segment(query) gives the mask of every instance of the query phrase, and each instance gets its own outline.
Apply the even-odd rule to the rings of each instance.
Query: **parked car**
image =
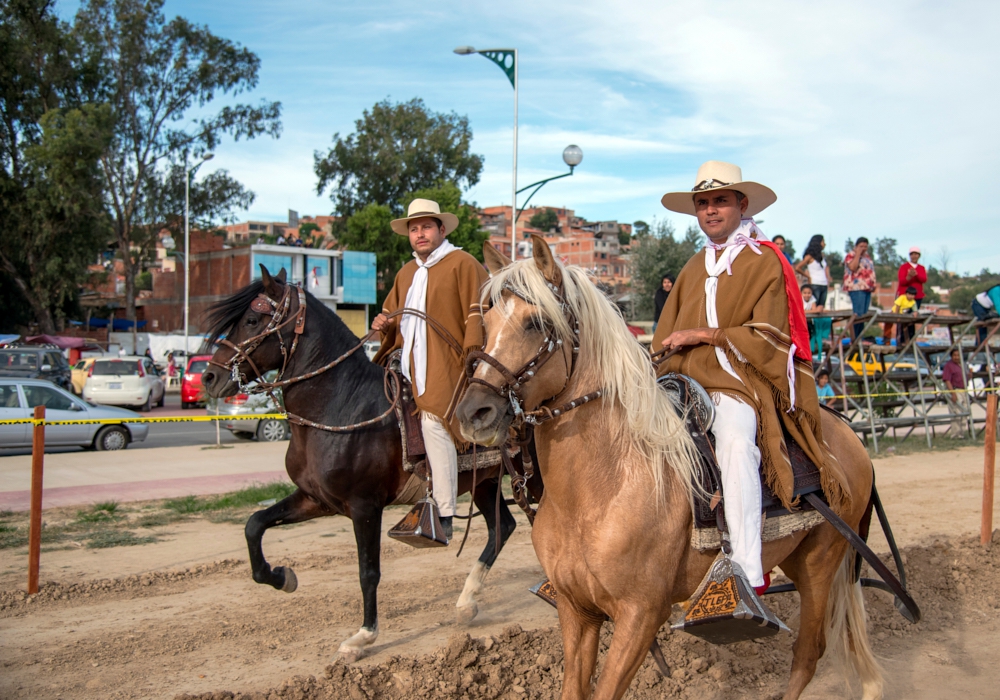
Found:
[[[221,426],[231,431],[234,436],[245,439],[251,439],[255,437],[260,441],[278,441],[291,438],[287,421],[273,418],[259,419],[253,416],[258,415],[284,413],[284,408],[282,404],[283,397],[280,388],[273,391],[278,401],[277,405],[268,394],[239,394],[214,401],[214,411],[221,415],[231,417],[221,422]],[[276,371],[265,373],[264,380],[271,381],[278,375]]]
[[[76,394],[82,396],[84,386],[85,386],[91,366],[96,358],[84,358],[78,361],[73,367],[71,373],[72,390]]]
[[[67,390],[72,388],[71,368],[59,347],[48,344],[38,345],[24,344],[14,344],[0,350],[0,377],[47,380]]]
[[[183,409],[206,404],[206,398],[201,379],[203,373],[207,368],[212,355],[195,355],[188,360],[187,367],[181,379],[181,405]]]
[[[91,366],[83,392],[83,399],[96,404],[139,406],[142,411],[150,411],[154,403],[161,408],[164,404],[165,385],[149,358],[140,356],[127,356],[120,358],[98,358]]]
[[[128,423],[129,419],[141,418],[139,414],[126,409],[90,404],[47,381],[27,379],[0,379],[0,420],[30,418],[36,405],[46,406],[46,419],[51,420],[101,419],[121,419],[119,423],[101,424],[52,425],[45,428],[45,446],[78,446],[100,450],[123,450],[132,442],[144,442],[148,433],[148,423]],[[23,447],[32,445],[32,428],[30,424],[0,424],[0,447]]]

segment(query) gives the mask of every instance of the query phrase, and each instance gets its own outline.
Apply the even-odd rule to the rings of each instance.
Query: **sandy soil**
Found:
[[[252,583],[240,525],[195,520],[157,529],[164,541],[143,546],[44,553],[41,592],[32,598],[24,595],[24,551],[5,550],[0,572],[0,698],[37,698],[269,698],[462,697],[543,698],[558,694],[562,659],[555,612],[525,590],[543,576],[531,547],[529,527],[518,513],[519,527],[487,580],[478,617],[469,627],[454,622],[454,605],[469,570],[485,542],[485,527],[476,522],[465,552],[456,560],[454,550],[416,550],[384,538],[380,594],[381,634],[368,657],[352,667],[334,663],[337,646],[361,625],[360,595],[352,530],[347,519],[331,519],[271,530],[264,542],[271,564],[293,565],[299,579],[299,590],[291,595]],[[924,621],[912,627],[894,612],[888,595],[868,591],[871,632],[886,668],[887,698],[996,697],[1000,651],[1000,534],[989,551],[977,544],[982,465],[982,451],[967,449],[949,453],[888,458],[877,462],[878,486],[907,557],[912,590],[924,610]],[[661,635],[672,678],[661,678],[647,660],[627,697],[771,698],[783,689],[790,662],[791,637],[714,648],[685,635]],[[824,661],[805,698],[848,697],[839,675]],[[797,624],[795,593],[769,597],[768,601],[794,630]],[[406,510],[387,510],[386,529]]]

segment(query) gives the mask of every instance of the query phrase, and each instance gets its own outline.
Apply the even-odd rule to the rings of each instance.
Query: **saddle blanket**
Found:
[[[422,447],[423,443],[422,436],[408,435],[408,431],[420,430],[419,420],[407,420],[402,413],[406,409],[402,401],[397,408],[397,414],[404,456],[403,467],[406,472],[419,475],[426,474],[426,455],[421,451],[417,452],[417,446]],[[483,470],[495,467],[501,463],[500,447],[487,447],[477,446],[474,451],[458,452],[458,473],[476,470]],[[508,453],[512,456],[518,454],[518,448],[508,449]]]
[[[762,523],[761,541],[765,543],[778,540],[800,531],[810,529],[824,522],[825,518],[815,510],[791,513],[777,516],[768,516],[766,512]],[[691,547],[699,551],[716,550],[721,549],[721,533],[714,524],[710,527],[693,527],[691,537]]]

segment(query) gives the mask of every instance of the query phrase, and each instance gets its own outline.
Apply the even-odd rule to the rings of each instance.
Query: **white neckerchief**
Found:
[[[725,271],[732,277],[732,262],[748,245],[757,255],[761,254],[757,240],[750,237],[754,232],[762,240],[763,236],[751,218],[741,219],[741,224],[727,239],[724,244],[716,244],[709,241],[705,247],[705,265],[708,276],[705,282],[706,302],[706,317],[710,328],[718,328],[717,299],[718,277]],[[725,371],[742,383],[722,348],[715,346],[715,353],[720,364]]]
[[[426,323],[423,319],[411,314],[404,314],[399,324],[403,336],[402,363],[403,374],[416,388],[414,396],[424,394],[427,371],[427,336]],[[420,259],[414,251],[413,255],[418,267],[406,296],[404,307],[426,313],[426,302],[428,283],[428,269],[457,248],[446,239],[441,245],[430,254],[425,262]],[[411,352],[414,364],[412,368],[410,364]]]

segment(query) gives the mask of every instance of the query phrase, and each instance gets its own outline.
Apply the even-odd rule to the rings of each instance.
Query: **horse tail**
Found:
[[[826,638],[834,659],[843,668],[851,666],[861,682],[863,700],[880,700],[883,696],[883,680],[882,669],[872,650],[867,630],[867,617],[860,582],[854,582],[854,552],[849,548],[834,578],[828,601],[826,617]]]

